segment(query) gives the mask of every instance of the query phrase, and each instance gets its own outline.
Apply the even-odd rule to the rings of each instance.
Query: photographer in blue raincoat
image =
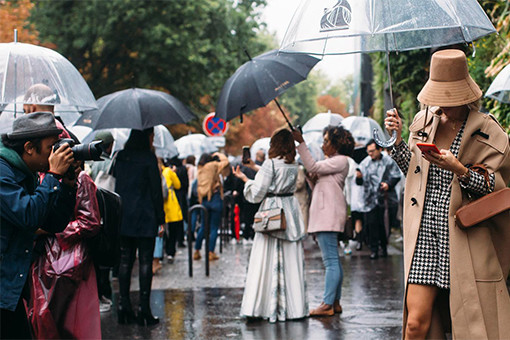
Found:
[[[53,146],[58,140],[62,130],[56,127],[54,116],[48,112],[38,112],[28,115],[24,115],[13,121],[13,132],[2,135],[0,147],[0,297],[1,339],[31,338],[29,331],[23,299],[27,294],[26,283],[30,265],[32,261],[34,241],[39,228],[46,232],[53,233],[62,231],[67,225],[74,209],[76,192],[74,188],[74,181],[65,179],[61,180],[73,161],[73,153],[68,144],[64,144],[54,151]],[[47,172],[40,184],[37,172]]]

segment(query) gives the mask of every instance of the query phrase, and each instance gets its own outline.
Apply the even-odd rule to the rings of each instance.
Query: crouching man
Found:
[[[62,130],[57,128],[53,115],[48,112],[38,112],[28,115],[24,115],[13,122],[13,132],[2,135],[0,146],[0,292],[1,339],[31,338],[23,301],[25,296],[27,277],[31,263],[36,232],[44,232],[53,233],[61,231],[65,228],[73,212],[76,192],[72,181],[64,180],[60,182],[73,160],[73,154],[68,144],[63,145],[53,152],[53,146]],[[44,179],[40,182],[37,172],[46,172]]]

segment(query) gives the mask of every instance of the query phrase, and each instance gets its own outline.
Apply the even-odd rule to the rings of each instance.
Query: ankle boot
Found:
[[[120,297],[119,300],[119,305],[117,310],[118,322],[120,324],[131,324],[135,323],[136,319],[136,316],[132,309],[131,304],[129,300],[129,298],[124,298]]]
[[[159,318],[153,316],[150,307],[150,297],[149,292],[141,292],[140,299],[140,305],[137,317],[137,321],[139,325],[144,326],[151,326],[159,323]]]

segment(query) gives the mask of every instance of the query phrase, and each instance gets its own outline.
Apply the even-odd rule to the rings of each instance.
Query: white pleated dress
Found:
[[[298,169],[297,164],[287,164],[281,159],[268,159],[264,163],[254,179],[247,182],[244,189],[244,196],[249,202],[257,203],[262,201],[260,210],[282,207],[285,213],[287,226],[287,231],[268,234],[256,233],[250,257],[240,315],[247,317],[261,317],[272,322],[302,318],[309,315],[304,266],[304,254],[302,240],[305,235],[305,231],[298,200],[294,196],[278,197],[266,197],[266,193],[280,194],[293,193],[296,187],[297,173]]]

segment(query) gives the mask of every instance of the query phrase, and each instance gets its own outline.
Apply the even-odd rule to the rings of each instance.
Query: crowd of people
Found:
[[[100,313],[112,309],[111,277],[117,277],[119,285],[117,319],[120,324],[156,325],[160,320],[152,314],[150,303],[152,277],[160,272],[163,263],[173,264],[179,248],[194,242],[193,260],[200,261],[204,255],[211,261],[221,260],[215,250],[221,223],[230,223],[225,212],[237,205],[242,237],[252,243],[240,313],[243,317],[267,319],[272,322],[303,318],[332,316],[341,312],[343,273],[339,244],[350,254],[349,238],[357,241],[356,250],[368,245],[371,260],[387,257],[389,232],[403,226],[405,281],[404,338],[442,338],[447,331],[459,338],[501,338],[510,331],[501,321],[510,317],[510,301],[505,282],[510,267],[508,215],[487,223],[486,227],[463,230],[455,227],[454,211],[469,202],[466,197],[481,197],[506,186],[510,178],[509,138],[491,116],[480,113],[477,104],[482,94],[469,75],[465,55],[454,49],[433,54],[429,80],[417,97],[425,109],[418,113],[409,128],[410,136],[407,144],[402,138],[403,122],[394,109],[386,113],[385,128],[397,136],[395,145],[384,151],[373,139],[365,145],[357,145],[351,133],[339,125],[324,128],[322,150],[326,159],[315,160],[299,130],[279,129],[272,134],[268,153],[258,149],[255,160],[248,159],[236,164],[221,152],[201,154],[197,163],[195,157],[164,159],[156,157],[153,146],[154,129],[132,130],[123,150],[113,153],[113,136],[108,132],[98,133],[95,138],[103,142],[103,162],[89,162],[76,159],[68,143],[53,147],[62,138],[78,139],[53,115],[52,90],[41,84],[32,87],[26,95],[32,98],[51,98],[42,105],[24,105],[25,114],[15,120],[11,132],[3,135],[0,147],[1,256],[0,279],[1,338],[101,338]],[[96,262],[90,248],[105,223],[97,197],[97,186],[115,191],[122,201],[119,235],[119,260],[117,265],[105,266]],[[303,242],[308,234],[315,240],[321,252],[325,273],[322,303],[310,311],[307,296]],[[133,266],[137,258],[139,271],[139,307],[133,308],[130,295]],[[439,153],[422,153],[416,142],[432,142],[440,149]],[[208,213],[194,212],[188,221],[188,207],[200,203]],[[203,250],[205,221],[210,227],[208,249]],[[449,306],[450,314],[438,306]],[[234,198],[228,204],[225,195]]]

